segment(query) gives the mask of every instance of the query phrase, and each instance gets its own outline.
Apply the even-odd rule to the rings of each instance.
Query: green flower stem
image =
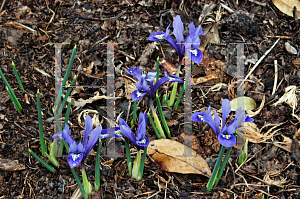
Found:
[[[157,92],[156,95],[156,100],[158,108],[159,114],[165,130],[167,134],[167,137],[170,138],[171,138],[171,136],[169,128],[167,122],[163,113],[162,107],[160,101],[158,94]]]
[[[68,67],[63,80],[62,83],[62,88],[61,93],[63,93],[65,84],[66,84],[68,78],[71,70],[71,66],[72,67],[76,52],[77,48],[77,47],[76,43],[73,49],[71,57],[69,62]],[[61,95],[58,95],[56,100],[55,105],[58,106],[59,104]]]
[[[88,198],[85,192],[84,187],[83,187],[81,182],[74,168],[70,167],[71,170],[74,177],[79,188],[84,199],[87,199]]]
[[[124,138],[125,141],[126,155],[128,170],[129,177],[130,176],[132,176],[132,163],[130,151],[129,140],[126,138]]]
[[[12,66],[16,77],[18,82],[21,89],[24,90],[24,88],[20,79],[19,75],[15,66],[14,62],[12,60]]]
[[[156,124],[157,129],[160,134],[162,138],[166,138],[165,134],[163,130],[157,115],[154,108],[153,102],[151,98],[149,98],[150,106],[154,120],[155,126]]]
[[[147,114],[151,124],[158,139],[161,139],[161,136],[158,131],[152,118],[149,112]]]
[[[63,108],[68,98],[68,97],[70,94],[72,90],[72,87],[75,83],[76,79],[76,75],[75,75],[71,83],[69,88],[68,89],[66,94],[60,107],[58,114],[61,114]]]
[[[218,171],[222,160],[225,149],[225,147],[221,145],[221,147],[217,161],[214,167],[213,172],[211,176],[207,185],[206,186],[208,191],[211,191],[213,187],[216,177]]]
[[[13,101],[14,106],[17,110],[20,114],[21,112],[21,111],[17,105],[16,97],[15,99],[12,93],[6,85],[6,89],[9,95],[9,98],[10,96],[12,103]]]
[[[98,191],[100,188],[100,165],[101,149],[101,137],[98,142],[97,154],[96,158],[95,171],[95,181],[94,188],[95,186],[95,191]]]
[[[84,164],[82,161],[81,166],[82,176],[84,189],[86,194],[87,199],[88,198],[92,191],[92,186],[90,182],[88,181],[84,165]]]
[[[134,162],[132,172],[132,177],[136,179],[137,181],[141,180],[140,175],[141,159],[141,150],[138,150],[137,152],[137,156],[135,161]]]
[[[137,103],[138,102],[134,101],[133,106],[133,118],[131,122],[131,126],[133,126],[135,121],[136,121],[137,117]]]
[[[233,147],[231,147],[227,149],[226,153],[221,165],[217,174],[216,179],[214,183],[214,186],[218,184],[219,180],[220,180],[224,170],[229,158],[231,152]]]
[[[30,149],[28,149],[29,153],[37,160],[51,172],[54,173],[55,171],[55,169],[48,164],[38,156]]]
[[[11,98],[13,102],[14,102],[12,98],[14,98],[16,102],[15,104],[16,108],[21,110],[22,108],[22,107],[16,96],[13,91],[6,79],[0,67],[0,74],[1,78],[3,81],[6,87],[8,87],[8,89],[11,93],[12,97]]]
[[[168,105],[169,107],[173,106],[173,105],[175,101],[176,94],[177,92],[178,82],[175,82],[173,86],[172,93],[171,92],[170,101],[169,99]],[[176,75],[177,76],[179,77],[179,74],[181,69],[182,59],[180,59],[178,65]]]
[[[46,150],[45,144],[43,132],[43,123],[41,111],[40,94],[39,89],[37,92],[37,105],[38,113],[39,129],[39,133],[40,141],[42,156],[45,156],[45,153],[47,153],[47,148]]]
[[[144,168],[147,152],[147,147],[144,147],[144,150],[141,162],[140,170],[139,174],[139,178],[142,179],[143,175]]]
[[[173,110],[176,110],[181,100],[183,94],[185,90],[185,86],[188,82],[189,78],[190,80],[191,71],[192,70],[190,70],[186,78],[185,79],[184,84],[181,90],[178,98],[173,108]],[[194,62],[192,62],[192,67],[194,66]]]

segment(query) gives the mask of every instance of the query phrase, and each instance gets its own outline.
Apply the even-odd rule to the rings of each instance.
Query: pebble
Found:
[[[285,42],[285,47],[287,51],[291,54],[297,55],[297,50],[291,45],[289,44],[291,43]]]

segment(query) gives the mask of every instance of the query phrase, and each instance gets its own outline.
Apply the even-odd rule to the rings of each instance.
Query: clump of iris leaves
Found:
[[[201,63],[203,59],[203,54],[199,48],[200,44],[200,36],[204,36],[201,25],[196,28],[193,22],[188,25],[189,33],[184,39],[183,33],[184,27],[179,15],[178,14],[173,21],[173,31],[176,41],[170,36],[170,25],[167,27],[166,32],[161,31],[152,33],[148,38],[149,41],[165,40],[172,46],[177,53],[179,60],[176,75],[170,75],[165,71],[163,77],[159,79],[159,59],[157,59],[157,65],[156,72],[143,73],[141,68],[133,67],[127,70],[126,73],[135,77],[137,81],[136,86],[136,90],[132,92],[131,98],[134,102],[133,111],[133,118],[130,124],[132,128],[137,120],[137,102],[147,96],[152,115],[146,112],[140,112],[138,119],[138,126],[135,135],[132,131],[129,125],[120,117],[118,121],[118,126],[110,129],[102,129],[100,125],[93,129],[93,121],[89,115],[85,115],[85,128],[82,141],[78,143],[72,136],[68,121],[71,105],[70,100],[68,103],[63,126],[61,126],[57,115],[62,113],[63,108],[67,102],[68,97],[76,80],[76,75],[69,86],[65,86],[74,60],[77,46],[74,47],[66,73],[62,82],[62,93],[66,87],[68,88],[65,96],[61,103],[61,96],[58,96],[53,107],[53,112],[59,132],[52,136],[53,140],[48,149],[43,133],[43,123],[41,111],[40,94],[39,89],[37,92],[37,103],[39,126],[39,133],[42,157],[47,157],[54,166],[58,167],[59,163],[55,157],[62,156],[64,147],[68,153],[67,160],[68,164],[84,198],[88,198],[92,191],[93,187],[89,181],[85,169],[84,162],[89,153],[94,147],[98,143],[97,153],[95,167],[95,177],[94,188],[97,192],[100,188],[100,170],[101,140],[110,137],[123,138],[125,142],[126,153],[128,170],[128,174],[137,180],[142,180],[147,148],[151,140],[145,136],[146,132],[147,122],[148,118],[158,139],[163,138],[171,138],[171,134],[162,110],[162,104],[166,104],[170,107],[177,108],[185,89],[185,85],[190,77],[191,70],[186,76],[184,83],[175,104],[175,99],[177,92],[177,84],[183,82],[179,75],[181,67],[185,54],[191,59],[192,65]],[[224,99],[222,103],[222,125],[219,117],[214,109],[214,119],[213,119],[210,106],[205,112],[196,112],[191,116],[191,120],[197,122],[204,122],[208,124],[215,133],[221,145],[221,147],[218,158],[207,186],[207,188],[210,192],[214,186],[218,184],[224,170],[233,146],[236,144],[237,131],[237,127],[245,122],[253,122],[253,119],[246,115],[245,111],[240,109],[236,110],[235,118],[226,126],[226,119],[231,111],[231,106],[228,99]],[[6,87],[8,93],[17,111],[21,112],[22,107],[0,68],[0,75]],[[161,102],[158,93],[158,89],[167,82],[174,82],[173,88],[170,99],[165,94]],[[56,170],[30,149],[31,155],[50,171],[55,172]],[[137,150],[137,157],[132,165],[130,151],[130,142]],[[22,83],[20,79],[14,63],[12,61],[12,66],[20,88],[24,90]],[[247,145],[245,144],[244,149],[240,155],[239,163],[242,163],[247,154]],[[78,165],[81,165],[83,186],[75,170]],[[156,100],[157,108],[159,112],[160,120],[153,102],[154,95]],[[227,149],[224,159],[223,157],[226,147]],[[164,129],[162,127],[160,121],[162,122]]]

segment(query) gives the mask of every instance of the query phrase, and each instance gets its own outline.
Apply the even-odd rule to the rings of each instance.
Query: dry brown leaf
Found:
[[[244,123],[245,129],[245,136],[249,141],[250,142],[257,143],[261,143],[265,142],[269,139],[273,140],[273,137],[278,134],[277,133],[278,130],[273,131],[274,129],[283,124],[285,123],[273,124],[268,124],[264,126],[260,129],[257,127],[255,123],[251,122],[250,123],[246,122],[248,123]],[[273,127],[269,129],[266,133],[262,134],[262,130],[266,127],[271,127],[269,126],[273,126]]]
[[[125,82],[125,97],[129,100],[131,100],[131,94],[135,89],[136,91],[136,83],[132,82],[133,81],[126,79],[128,78],[124,78]]]
[[[25,169],[25,165],[19,163],[19,161],[17,160],[4,159],[0,158],[0,170],[10,171],[14,171],[23,170]]]
[[[73,98],[71,98],[72,102],[72,105],[76,106],[76,109],[73,111],[75,111],[84,106],[85,104],[90,103],[91,103],[100,99],[107,99],[107,96],[103,95],[100,96],[99,92],[97,90],[94,94],[96,95],[90,98],[85,100],[81,98],[77,100],[76,100]],[[115,97],[115,99],[120,99],[120,97]]]
[[[207,35],[201,40],[202,46],[201,44],[200,48],[203,52],[204,50],[209,43],[212,44],[220,45],[220,39],[218,30],[216,22],[214,25],[210,25],[205,27],[204,29],[203,27],[203,33]]]
[[[293,13],[294,5],[297,9],[297,15],[299,20],[300,18],[300,1],[296,0],[272,0],[273,4],[282,12],[292,17],[293,17]]]
[[[288,181],[286,180],[287,178],[282,179],[277,181],[278,180],[272,180],[270,177],[270,172],[267,172],[263,179],[263,181],[267,184],[271,185],[275,185],[279,187],[283,188],[283,185]]]
[[[159,163],[163,170],[170,172],[185,174],[200,174],[210,178],[211,174],[211,171],[206,161],[192,149],[176,141],[168,139],[161,139],[157,140],[154,140],[149,143],[147,154],[151,155],[155,162]],[[184,155],[185,154],[191,154],[190,156]]]
[[[34,67],[34,69],[41,73],[43,75],[48,76],[46,77],[51,77],[51,75],[50,75],[43,70],[36,67]]]
[[[192,85],[196,85],[207,82],[209,81],[218,79],[218,77],[214,74],[210,74],[212,75],[208,75],[204,77],[201,77],[193,78]]]
[[[166,60],[164,59],[158,63],[163,66],[167,71],[169,74],[175,75],[175,74],[177,71],[177,67]]]
[[[283,149],[289,152],[292,152],[291,147],[293,141],[290,138],[283,135],[280,135],[283,137],[283,141],[281,142],[277,142],[277,141],[273,143],[274,145]]]
[[[285,88],[285,93],[277,102],[273,104],[273,106],[277,106],[277,105],[282,103],[284,102],[289,105],[292,109],[292,115],[298,119],[300,122],[300,117],[299,119],[297,115],[295,115],[295,110],[297,106],[297,98],[296,94],[297,88],[295,85],[292,85]]]

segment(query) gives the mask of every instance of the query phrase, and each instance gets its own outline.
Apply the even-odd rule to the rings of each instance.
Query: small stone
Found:
[[[287,42],[285,42],[285,47],[287,51],[291,54],[297,55],[297,50],[291,45]]]

